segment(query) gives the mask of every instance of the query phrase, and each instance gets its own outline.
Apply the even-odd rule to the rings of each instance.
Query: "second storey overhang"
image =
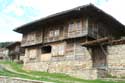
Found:
[[[15,48],[16,46],[20,46],[21,44],[21,42],[17,41],[15,42],[14,42],[6,47],[8,49]]]
[[[89,5],[86,5],[74,8],[74,9],[69,10],[58,13],[57,13],[53,15],[47,16],[49,17],[42,18],[33,22],[26,24],[15,29],[13,30],[19,33],[23,33],[22,34],[30,32],[34,30],[36,30],[40,28],[45,28],[43,27],[49,24],[54,23],[57,21],[63,21],[64,19],[68,19],[72,18],[79,17],[83,16],[87,18],[93,18],[104,23],[105,24],[110,26],[114,29],[119,33],[123,35],[125,35],[125,28],[123,24],[122,24],[114,18],[108,14],[107,14],[103,11],[96,7],[92,4],[87,4]]]

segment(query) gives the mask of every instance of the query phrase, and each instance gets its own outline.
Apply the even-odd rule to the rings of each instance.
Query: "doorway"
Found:
[[[103,46],[100,45],[96,46],[95,46],[91,48],[92,50],[92,57],[93,67],[96,68],[100,69],[101,67],[101,69],[106,67],[107,65],[107,46]]]

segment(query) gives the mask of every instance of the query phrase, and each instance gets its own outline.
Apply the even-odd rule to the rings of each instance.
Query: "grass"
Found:
[[[110,81],[96,80],[86,80],[73,77],[72,77],[68,75],[56,73],[41,72],[39,71],[26,71],[22,69],[22,67],[23,65],[12,62],[9,62],[5,61],[7,62],[0,61],[0,64],[9,65],[10,65],[12,69],[20,73],[14,73],[16,72],[9,71],[5,69],[0,71],[0,75],[2,76],[15,77],[23,78],[28,79],[43,81],[47,81],[57,83],[125,83],[125,82],[118,82]]]

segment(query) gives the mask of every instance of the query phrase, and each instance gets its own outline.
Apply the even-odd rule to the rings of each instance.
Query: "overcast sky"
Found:
[[[22,25],[33,21],[46,16],[62,11],[73,8],[79,6],[87,4],[91,2],[92,3],[98,7],[114,17],[118,20],[123,24],[125,25],[125,0],[0,0],[0,42],[11,41],[16,41],[21,40],[21,35],[17,33],[12,31],[15,28]]]

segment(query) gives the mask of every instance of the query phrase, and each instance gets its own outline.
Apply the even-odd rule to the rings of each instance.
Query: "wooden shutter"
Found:
[[[65,49],[65,44],[63,43],[59,43],[61,44],[54,45],[52,48],[52,56],[60,56],[64,55]]]
[[[58,49],[57,45],[56,45],[52,47],[52,56],[58,56]]]
[[[37,50],[36,49],[33,49],[29,50],[29,57],[33,59],[36,58],[37,52]]]

